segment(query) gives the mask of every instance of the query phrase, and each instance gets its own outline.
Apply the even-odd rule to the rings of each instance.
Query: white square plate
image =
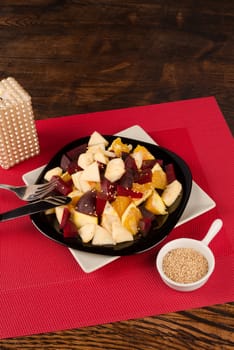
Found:
[[[216,206],[215,202],[209,197],[207,193],[202,190],[200,186],[198,186],[193,180],[191,194],[188,202],[184,212],[176,226],[178,226],[206,212],[210,210]],[[110,263],[119,258],[118,256],[114,256],[114,257],[90,253],[80,251],[68,248],[75,259],[77,261],[84,272],[89,273],[94,271]],[[116,136],[119,136],[131,138],[150,143],[156,144],[154,140],[139,126],[135,125],[116,134]],[[33,170],[23,175],[23,181],[27,184],[33,184],[37,178],[40,174],[44,167],[44,166]]]

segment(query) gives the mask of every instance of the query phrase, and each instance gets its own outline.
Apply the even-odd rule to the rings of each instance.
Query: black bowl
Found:
[[[182,194],[176,204],[166,218],[162,221],[158,220],[152,226],[150,231],[145,237],[137,234],[133,241],[121,243],[115,245],[105,246],[97,246],[90,244],[92,243],[84,244],[79,238],[71,239],[65,239],[62,234],[61,230],[59,229],[55,215],[46,215],[44,212],[31,215],[31,219],[33,223],[38,229],[40,231],[49,238],[68,247],[75,249],[92,253],[114,256],[122,256],[142,252],[155,246],[168,236],[179,220],[185,208],[190,196],[192,184],[192,176],[189,168],[183,159],[171,151],[159,146],[136,140],[121,137],[122,141],[127,144],[132,144],[134,148],[139,144],[146,147],[155,157],[155,158],[162,159],[165,164],[173,163],[177,179],[181,182],[183,190]],[[80,146],[88,143],[89,137],[85,137],[74,141],[68,144],[64,147],[54,156],[43,170],[35,183],[43,183],[45,174],[48,170],[61,165],[61,159],[68,153]],[[117,137],[115,136],[103,135],[110,143]]]

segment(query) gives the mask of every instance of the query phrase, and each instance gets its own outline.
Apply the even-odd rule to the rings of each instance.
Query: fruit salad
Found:
[[[77,147],[63,155],[59,166],[53,168],[47,171],[44,176],[45,181],[55,181],[57,193],[71,197],[71,203],[46,212],[49,215],[55,215],[61,232],[65,238],[79,238],[83,244],[102,245],[114,245],[124,242],[129,242],[146,235],[150,232],[152,225],[155,221],[162,222],[166,220],[171,209],[182,193],[182,186],[176,177],[173,164],[164,164],[163,159],[157,159],[145,146],[138,144],[135,148],[130,144],[124,143],[120,137],[116,137],[111,143],[95,130],[90,137],[87,143]]]

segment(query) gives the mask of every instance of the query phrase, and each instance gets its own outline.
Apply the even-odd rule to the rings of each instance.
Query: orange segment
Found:
[[[122,138],[118,137],[112,143],[108,150],[110,151],[114,151],[117,157],[121,157],[122,153],[124,152],[128,153],[132,150],[131,149],[130,145],[124,144],[121,139]]]
[[[140,152],[141,153],[143,158],[141,159],[146,160],[152,160],[156,158],[148,151],[146,147],[140,145],[136,145],[138,146],[134,149],[133,154],[136,153]]]
[[[156,190],[154,190],[152,194],[150,196],[146,201],[145,206],[145,208],[151,212],[156,215],[163,215],[167,214],[166,207],[163,201],[160,196]]]
[[[154,187],[158,189],[165,189],[167,185],[167,178],[166,174],[162,168],[157,162],[154,167],[152,169],[152,182]]]
[[[134,183],[133,182],[132,189],[132,190],[138,192],[140,192],[144,195],[139,199],[133,199],[134,202],[136,206],[138,206],[146,200],[151,194],[154,188],[152,183],[150,182],[144,184]]]
[[[67,172],[66,172],[62,174],[61,177],[63,181],[67,182],[71,180],[71,175]]]
[[[151,182],[146,183],[142,184],[137,183],[133,183],[132,186],[132,190],[136,192],[140,192],[144,194],[146,192],[149,190],[153,189],[153,186]]]
[[[138,232],[138,227],[139,221],[142,217],[142,215],[139,209],[134,203],[130,203],[129,205],[123,214],[121,222],[124,227],[134,235]]]
[[[98,191],[99,192],[101,192],[101,183],[99,182],[90,181],[88,182],[92,189],[94,189]]]
[[[118,214],[121,219],[122,215],[128,206],[131,200],[129,197],[123,196],[117,196],[115,200],[111,203],[114,208]]]

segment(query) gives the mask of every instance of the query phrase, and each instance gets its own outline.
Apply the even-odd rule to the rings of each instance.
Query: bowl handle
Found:
[[[209,229],[207,233],[201,242],[207,246],[208,246],[211,241],[217,234],[220,230],[223,224],[222,220],[221,219],[217,219],[215,220],[214,220]]]

